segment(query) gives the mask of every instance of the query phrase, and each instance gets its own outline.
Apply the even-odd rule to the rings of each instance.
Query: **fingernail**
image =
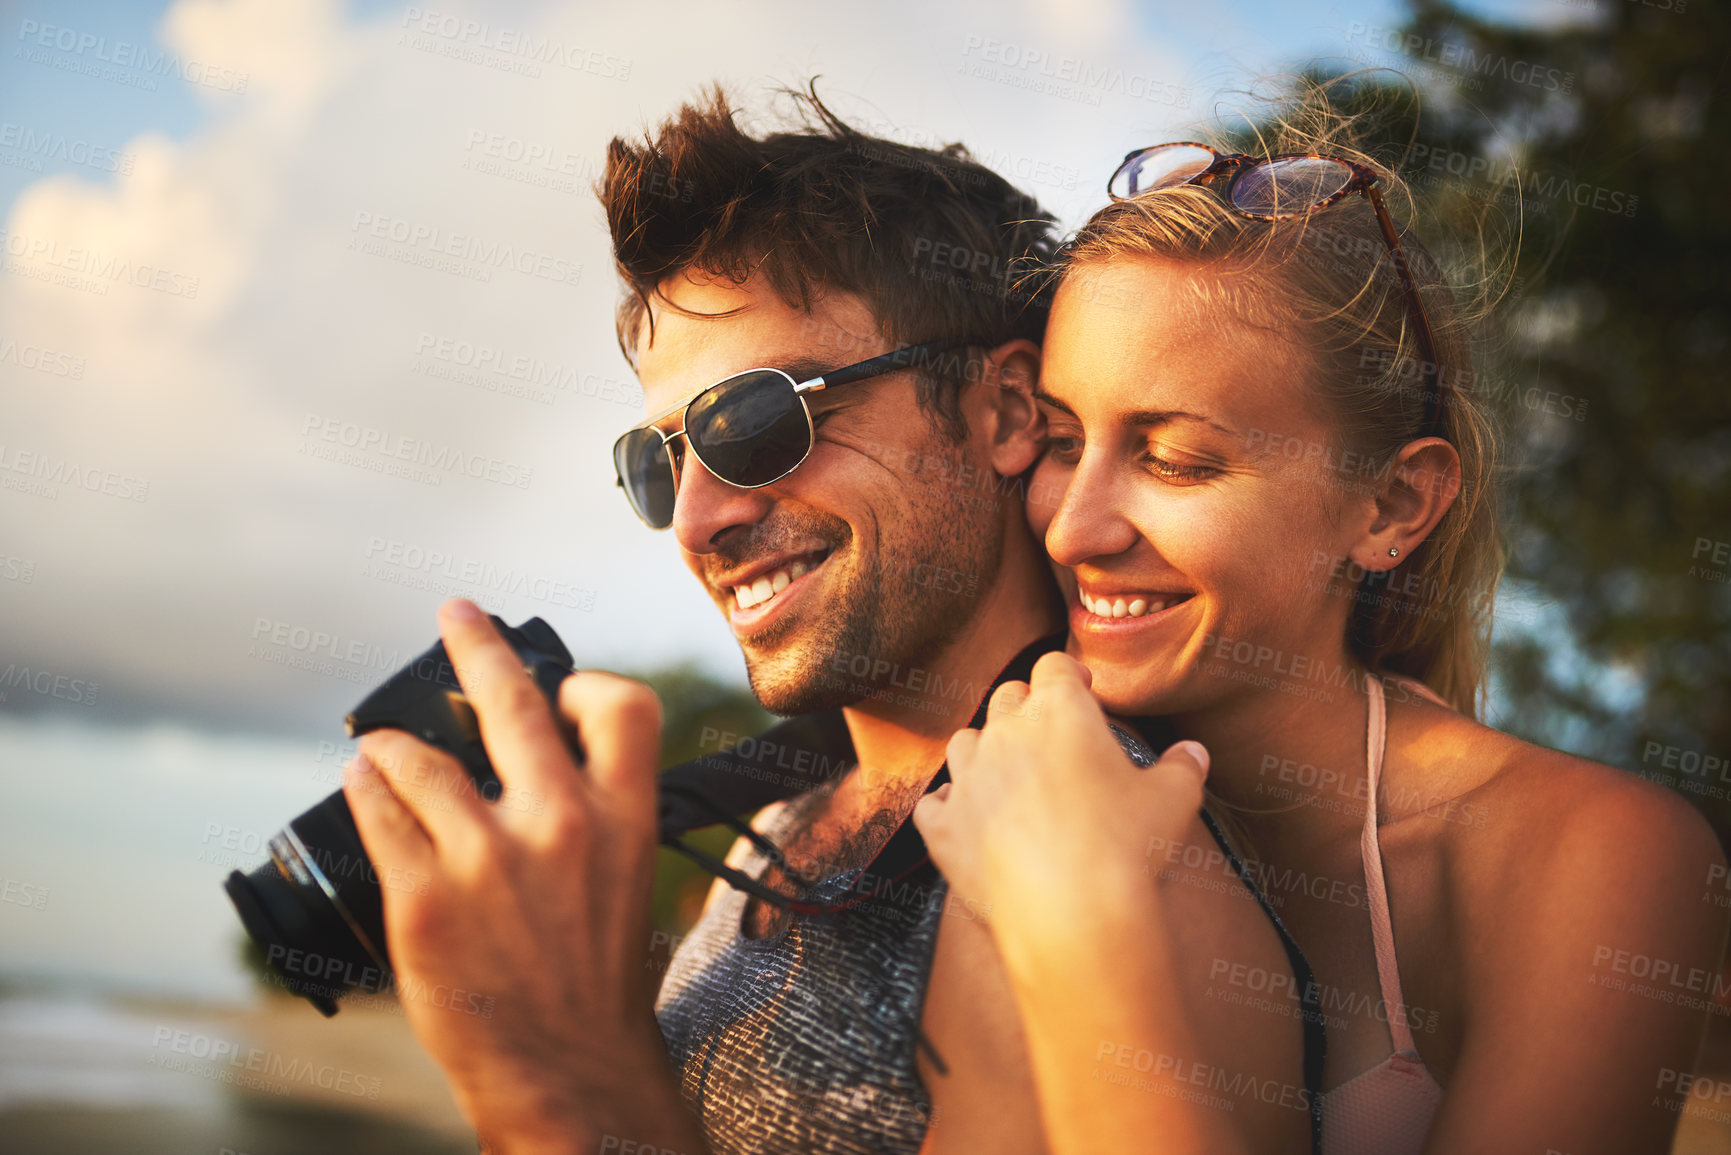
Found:
[[[1187,753],[1200,764],[1202,771],[1205,776],[1208,772],[1211,760],[1208,751],[1201,743],[1194,740],[1183,740],[1175,744],[1166,751],[1167,755],[1177,750]]]

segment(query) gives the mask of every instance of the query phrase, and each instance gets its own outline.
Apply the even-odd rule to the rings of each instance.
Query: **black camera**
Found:
[[[264,949],[266,961],[290,991],[303,996],[327,1016],[337,1013],[337,999],[352,991],[385,992],[394,978],[385,941],[381,881],[362,844],[344,794],[339,790],[293,820],[269,842],[270,860],[247,874],[234,870],[223,885],[247,932]],[[503,790],[485,751],[475,716],[441,641],[378,686],[345,720],[351,739],[382,728],[403,730],[452,755],[462,764],[479,796],[492,803]],[[556,711],[560,684],[572,671],[572,657],[553,629],[537,617],[513,629],[494,616],[492,621]]]
[[[344,794],[339,790],[293,820],[269,842],[270,860],[246,874],[233,870],[223,885],[249,935],[264,951],[266,962],[288,990],[304,997],[327,1016],[336,1014],[338,999],[352,992],[386,993],[395,985],[384,932],[382,883],[361,842]],[[737,749],[717,750],[666,770],[657,778],[659,842],[742,890],[780,906],[789,900],[681,838],[690,831],[719,824],[730,826],[778,862],[780,853],[739,817],[800,792],[833,784],[833,768],[852,759],[851,741],[839,710],[787,719]],[[461,763],[479,797],[497,802],[503,788],[489,761],[474,714],[441,641],[381,684],[345,720],[350,738],[387,728],[403,730],[452,755]],[[572,657],[553,629],[537,617],[514,629],[491,617],[557,715],[557,698],[563,679],[572,672]]]

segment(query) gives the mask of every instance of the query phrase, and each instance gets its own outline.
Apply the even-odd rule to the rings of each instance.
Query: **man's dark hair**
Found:
[[[846,124],[817,98],[815,84],[807,91],[790,93],[800,114],[800,131],[779,131],[757,138],[743,131],[719,85],[701,102],[687,104],[642,142],[613,138],[598,193],[607,213],[618,271],[630,290],[617,309],[619,344],[630,360],[644,327],[653,339],[652,297],[666,278],[688,268],[740,282],[759,272],[788,304],[806,311],[825,290],[852,292],[871,309],[885,336],[896,346],[961,336],[988,348],[1018,337],[1041,341],[1049,302],[1037,275],[1054,256],[1053,216],[955,144],[934,151],[867,135]],[[919,403],[952,438],[964,434],[958,401],[960,384],[978,371],[977,354],[948,358],[947,371],[919,374]]]

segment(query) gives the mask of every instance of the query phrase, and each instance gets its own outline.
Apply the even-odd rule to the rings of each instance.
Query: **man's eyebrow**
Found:
[[[1205,424],[1229,436],[1238,437],[1236,431],[1208,417],[1180,410],[1132,410],[1122,415],[1121,420],[1133,427],[1154,427],[1168,424],[1175,420],[1186,420]],[[1073,417],[1076,413],[1070,405],[1037,386],[1032,393],[1035,398]]]

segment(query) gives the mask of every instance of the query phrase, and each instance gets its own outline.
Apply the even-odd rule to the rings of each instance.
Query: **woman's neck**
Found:
[[[1284,678],[1277,687],[1237,693],[1206,709],[1173,716],[1171,722],[1177,737],[1199,740],[1211,753],[1208,790],[1235,811],[1248,815],[1306,810],[1318,814],[1361,814],[1367,786],[1366,745],[1368,699],[1363,685],[1367,676],[1361,664],[1342,655],[1335,664],[1318,663],[1316,669],[1340,671],[1339,676],[1317,679]]]

